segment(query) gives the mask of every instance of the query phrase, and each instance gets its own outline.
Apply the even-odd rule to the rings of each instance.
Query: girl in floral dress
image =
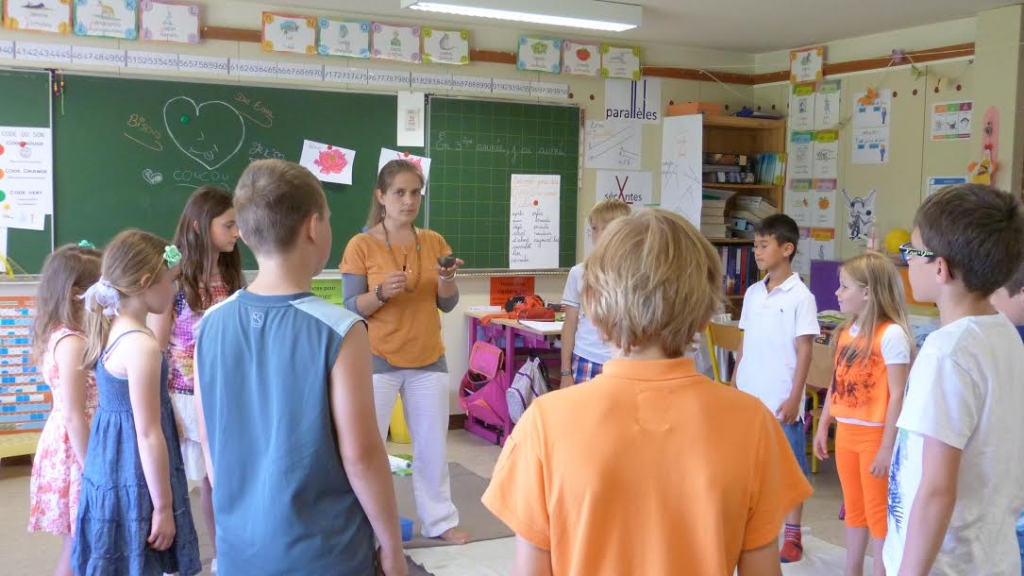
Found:
[[[70,563],[76,517],[81,487],[81,475],[88,443],[90,423],[97,404],[96,384],[92,372],[81,367],[86,344],[83,329],[84,307],[80,297],[100,276],[101,253],[83,242],[83,246],[70,245],[59,248],[48,257],[43,268],[37,295],[37,315],[33,329],[35,348],[34,353],[52,395],[52,411],[40,436],[31,477],[29,531],[55,534],[63,537],[64,544],[55,572],[58,576],[72,575]]]

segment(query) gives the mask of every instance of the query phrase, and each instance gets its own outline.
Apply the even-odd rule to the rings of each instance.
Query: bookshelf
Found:
[[[765,153],[784,153],[786,149],[786,121],[705,115],[703,119],[703,152],[708,153],[745,155],[750,156]],[[727,276],[732,266],[732,274],[758,275],[753,260],[753,238],[709,238],[710,242],[719,250]],[[738,199],[748,195],[767,199],[780,212],[784,210],[784,185],[768,184],[739,184],[708,182],[703,187],[712,190],[722,190],[735,192],[726,202],[726,215],[735,210]],[[729,312],[738,317],[744,296],[730,292],[734,288],[726,288],[726,299]]]

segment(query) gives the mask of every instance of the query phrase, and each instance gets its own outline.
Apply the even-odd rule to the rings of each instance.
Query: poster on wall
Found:
[[[892,90],[887,89],[872,91],[853,94],[854,101],[853,112],[853,128],[877,127],[887,127],[891,125],[892,97]]]
[[[567,75],[590,76],[596,76],[600,74],[601,64],[601,45],[564,41],[562,45],[562,73]]]
[[[811,225],[812,217],[811,203],[812,193],[805,191],[792,191],[786,195],[785,204],[786,202],[785,213],[788,215],[797,223],[798,227],[808,227]]]
[[[15,0],[5,0],[3,4],[3,27],[12,30],[21,30],[62,34],[68,34],[71,30],[72,11],[71,0],[39,0],[28,2],[19,2]]]
[[[814,167],[813,171],[814,187],[818,189],[825,188],[834,189],[838,174],[838,160],[839,150],[838,131],[820,131],[815,133],[815,138],[813,146],[814,152]]]
[[[794,84],[809,82],[817,82],[823,79],[823,68],[825,52],[825,46],[819,46],[798,50],[794,50],[790,52],[790,82]]]
[[[701,223],[703,150],[703,123],[701,115],[666,117],[663,125],[661,192],[661,207],[682,216],[699,228]]]
[[[200,37],[200,10],[198,5],[154,0],[143,0],[140,4],[140,34],[143,40],[176,43],[198,44]]]
[[[972,115],[973,101],[961,101],[934,104],[932,111],[931,134],[932,141],[941,141],[970,139],[972,130]]]
[[[325,56],[336,56],[365,59],[370,58],[370,31],[371,23],[367,21],[340,19],[321,17],[319,21],[319,35],[318,54]]]
[[[421,28],[414,26],[397,26],[376,22],[372,23],[371,52],[372,57],[378,59],[417,63],[421,62],[420,44]]]
[[[789,120],[788,125],[791,130],[802,131],[813,130],[815,125],[815,84],[797,84],[792,86],[791,93],[789,111]]]
[[[517,48],[517,68],[521,70],[546,72],[558,74],[561,70],[561,50],[562,40],[527,36],[519,36]]]
[[[839,118],[841,101],[841,80],[827,80],[819,83],[817,88],[815,100],[815,130],[825,130],[834,128],[838,126],[840,122]]]
[[[642,124],[627,120],[605,120],[601,121],[586,121],[584,162],[585,168],[610,169],[628,169],[635,170],[640,168],[642,156]]]
[[[653,176],[651,172],[645,171],[599,170],[597,174],[597,182],[595,198],[596,203],[608,199],[615,199],[623,201],[634,210],[653,204]]]
[[[853,141],[851,159],[853,164],[885,164],[889,162],[890,132],[888,127],[876,127],[872,128],[855,128],[851,131]]]
[[[618,79],[606,79],[605,84],[605,104],[603,118],[608,119],[624,119],[638,121],[649,124],[658,124],[662,121],[661,102],[661,78],[645,78],[638,81],[634,81]]]
[[[138,35],[138,5],[136,0],[110,0],[106,2],[97,2],[76,1],[74,5],[74,33],[79,36],[101,37],[134,40]]]
[[[424,27],[422,31],[423,50],[422,59],[424,63],[434,64],[468,65],[470,61],[469,31],[463,30],[438,30]]]
[[[560,189],[561,175],[512,174],[511,179],[510,222],[509,252],[511,269],[546,269],[557,268],[559,255]]]
[[[636,81],[641,79],[641,48],[619,47],[603,44],[601,48],[601,76],[608,78],[616,78],[627,79]]]
[[[263,12],[262,46],[265,51],[305,54],[316,54],[316,37],[318,22],[316,18],[309,18],[302,16],[295,16],[270,12]]]
[[[870,238],[877,216],[875,211],[876,193],[875,189],[871,189],[867,194],[852,196],[844,189],[842,193],[847,209],[846,236],[849,240],[860,241],[865,241]]]
[[[798,180],[809,180],[813,178],[814,162],[813,150],[814,142],[814,133],[809,131],[792,131],[790,135],[788,176],[791,181]]]
[[[53,169],[52,132],[49,128],[8,127],[0,126],[0,203],[17,209],[18,222],[23,222],[33,214],[53,214]],[[12,212],[9,216],[13,218],[16,214]]]

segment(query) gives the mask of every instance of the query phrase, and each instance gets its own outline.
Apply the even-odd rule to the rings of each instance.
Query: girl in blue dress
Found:
[[[83,474],[72,565],[79,576],[158,576],[164,573],[193,576],[202,570],[177,432],[167,389],[167,362],[154,335],[146,327],[147,314],[162,314],[171,306],[180,256],[177,249],[152,234],[130,229],[117,235],[104,252],[101,279],[83,295],[88,312],[85,366],[95,370],[99,404],[92,425]]]

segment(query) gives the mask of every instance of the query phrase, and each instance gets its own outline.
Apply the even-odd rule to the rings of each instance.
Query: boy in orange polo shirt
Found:
[[[721,263],[712,246],[683,218],[662,210],[648,210],[614,221],[586,263],[582,303],[597,329],[619,353],[588,386],[557,391],[536,399],[506,443],[482,502],[517,533],[513,575],[685,574],[722,575],[779,574],[778,537],[786,513],[812,493],[776,418],[756,398],[703,377],[684,354],[705,327],[721,301]]]

